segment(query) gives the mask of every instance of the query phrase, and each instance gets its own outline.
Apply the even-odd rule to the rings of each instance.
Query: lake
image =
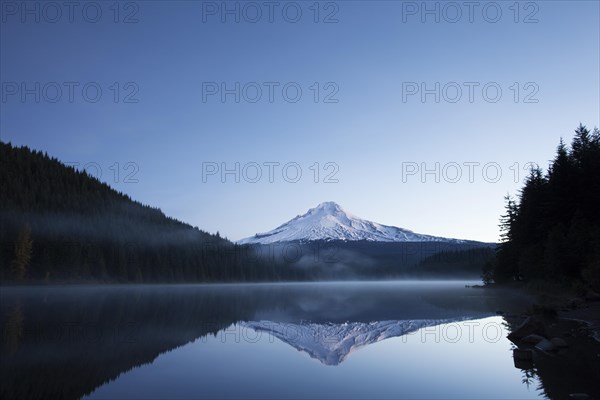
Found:
[[[220,285],[61,286],[7,287],[0,289],[3,333],[0,396],[4,399],[50,398],[123,399],[245,398],[320,399],[455,399],[526,399],[544,397],[544,387],[534,370],[516,368],[512,356],[513,344],[506,339],[508,324],[496,311],[519,311],[529,300],[514,293],[465,287],[479,282],[451,281],[393,281],[389,282],[344,282]]]

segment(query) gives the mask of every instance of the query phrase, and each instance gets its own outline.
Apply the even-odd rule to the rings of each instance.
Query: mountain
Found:
[[[457,239],[452,239],[421,234],[402,228],[385,225],[362,219],[347,212],[334,202],[323,202],[316,207],[308,210],[305,214],[297,216],[291,220],[266,233],[258,233],[252,237],[246,238],[238,241],[239,244],[268,244],[297,241],[305,242],[316,241],[360,241],[383,242],[439,242],[460,244],[468,241]]]
[[[339,324],[293,323],[286,323],[267,321],[258,321],[240,322],[239,325],[245,328],[250,328],[258,332],[265,332],[274,336],[283,342],[288,344],[298,350],[306,353],[323,364],[333,366],[338,365],[342,362],[353,352],[363,347],[386,339],[410,334],[420,329],[468,319],[468,317],[448,319],[400,320],[378,321],[366,323],[362,322],[348,322]]]

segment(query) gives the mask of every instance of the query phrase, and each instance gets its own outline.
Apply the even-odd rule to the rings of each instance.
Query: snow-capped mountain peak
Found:
[[[310,209],[309,212],[320,212],[328,214],[342,214],[346,212],[336,203],[332,201],[328,201],[326,202],[321,203],[314,208]]]
[[[293,241],[316,241],[320,240],[329,241],[335,240],[348,241],[410,242],[417,242],[428,241],[461,243],[463,240],[442,238],[428,235],[418,234],[406,229],[380,224],[359,218],[345,211],[341,206],[334,202],[330,201],[321,203],[314,208],[309,209],[305,214],[299,215],[271,231],[264,233],[258,233],[251,237],[237,241],[241,244],[268,244]]]
[[[352,224],[352,220],[359,220],[359,218],[353,216],[342,209],[341,206],[334,202],[330,201],[321,203],[314,208],[309,209],[306,214],[295,217],[297,218],[310,217],[305,219],[308,222],[317,222],[325,226],[336,224]]]

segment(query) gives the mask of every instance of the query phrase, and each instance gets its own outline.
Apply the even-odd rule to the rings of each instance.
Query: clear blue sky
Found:
[[[427,14],[421,2],[365,1],[320,2],[317,16],[313,2],[277,2],[271,16],[265,3],[227,2],[229,9],[239,8],[239,23],[221,9],[221,2],[179,1],[147,1],[120,3],[117,11],[112,2],[80,3],[73,10],[52,8],[40,3],[2,2],[0,31],[2,93],[0,139],[46,151],[64,162],[97,163],[102,169],[102,180],[142,202],[161,208],[166,214],[235,240],[272,228],[323,201],[335,201],[357,216],[430,234],[487,241],[498,240],[498,217],[503,211],[503,195],[516,192],[526,172],[521,168],[530,161],[546,167],[561,136],[569,140],[579,121],[591,128],[599,124],[600,12],[598,1],[559,1],[478,3],[472,12],[461,3],[427,2],[428,10],[438,7],[439,15]],[[203,166],[234,168],[240,162],[240,183],[230,173],[223,184],[220,174],[203,176]],[[239,104],[233,95],[210,94],[213,83],[232,89],[240,82]],[[438,81],[440,101],[435,103],[435,94],[408,94],[423,83],[434,91]],[[303,174],[298,182],[292,183],[296,171],[291,166],[283,179],[282,165],[297,162]],[[440,162],[439,184],[434,174],[421,175],[422,162],[431,170]],[[254,184],[255,163],[261,164],[262,178]],[[275,162],[273,182],[269,182],[267,163]],[[418,166],[417,174],[403,176],[403,171]],[[298,101],[292,102],[297,87],[303,89]],[[319,163],[318,183],[314,182],[315,161]],[[118,183],[111,167],[119,162]],[[503,97],[492,103],[497,86]],[[334,170],[336,182],[323,182]],[[123,182],[129,172],[138,182]],[[462,177],[456,181],[456,164],[461,167]],[[96,86],[103,92],[94,104]],[[473,182],[469,181],[469,166],[473,163]],[[274,82],[272,101],[267,82]],[[253,103],[259,86],[263,96]],[[493,179],[499,165],[503,177]],[[487,102],[481,89],[488,83]],[[457,98],[456,86],[462,87],[462,97]],[[473,85],[473,102],[469,98],[469,85]],[[491,163],[484,178],[482,166]],[[520,170],[515,183],[515,162]],[[299,9],[303,14],[293,23]],[[281,90],[287,84],[287,98]]]

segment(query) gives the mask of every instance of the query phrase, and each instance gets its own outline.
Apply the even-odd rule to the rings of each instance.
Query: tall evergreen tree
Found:
[[[580,164],[585,159],[591,143],[590,131],[584,126],[581,123],[575,131],[575,135],[571,147],[571,155],[576,163]]]
[[[19,232],[15,245],[15,251],[13,265],[13,269],[14,275],[17,280],[22,280],[26,275],[32,257],[33,243],[31,236],[31,230],[28,225],[24,225]]]
[[[517,254],[513,240],[514,228],[516,222],[518,211],[517,205],[510,195],[505,195],[505,213],[500,219],[501,240],[497,248],[497,261],[492,265],[488,265],[484,275],[486,281],[495,281],[501,283],[519,279],[517,264]],[[496,271],[489,272],[492,267]]]

